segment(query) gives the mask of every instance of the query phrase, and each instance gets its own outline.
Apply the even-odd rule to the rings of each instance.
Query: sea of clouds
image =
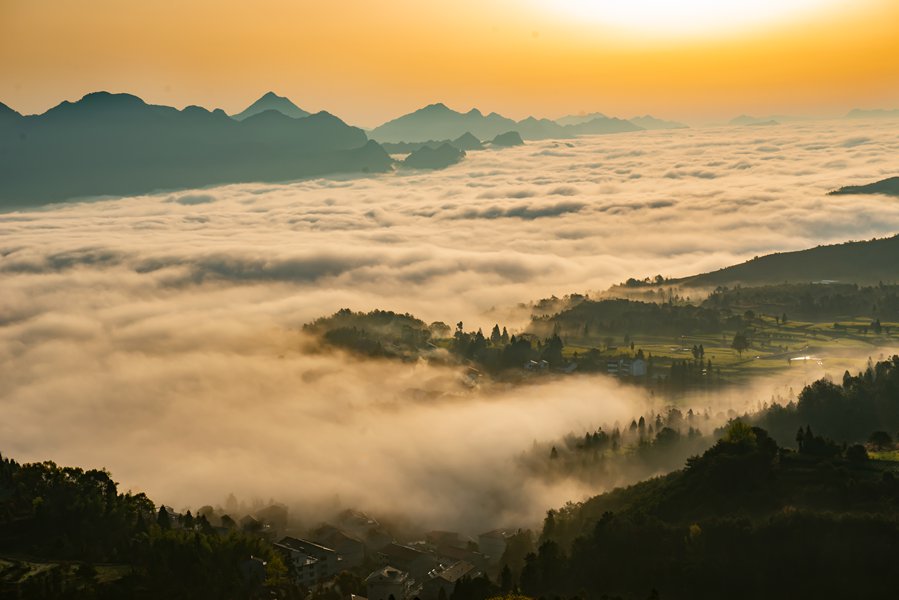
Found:
[[[446,367],[362,361],[338,354],[310,352],[301,324],[344,307],[356,310],[386,309],[487,329],[498,319],[512,330],[525,324],[509,306],[551,295],[599,290],[632,276],[683,276],[714,269],[768,253],[899,232],[899,200],[884,196],[826,196],[828,190],[898,174],[899,124],[836,121],[763,127],[735,127],[632,133],[562,141],[533,142],[517,148],[471,152],[462,163],[439,172],[405,171],[374,177],[319,179],[281,185],[251,184],[50,206],[39,210],[0,214],[0,453],[17,458],[109,468],[118,482],[180,509],[219,502],[231,491],[241,498],[281,499],[313,515],[327,506],[399,512],[426,526],[475,528],[533,523],[548,508],[601,490],[528,480],[515,471],[515,457],[535,442],[633,417],[654,402],[637,389],[619,387],[603,377],[574,377],[521,388],[467,386],[461,373]],[[771,394],[760,388],[725,403],[754,405]]]

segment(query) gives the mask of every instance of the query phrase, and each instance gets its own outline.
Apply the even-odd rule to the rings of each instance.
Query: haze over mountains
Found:
[[[273,92],[268,92],[243,111],[231,117],[237,120],[242,120],[268,110],[274,110],[292,118],[304,118],[311,114],[297,106],[286,97],[279,96]]]
[[[846,118],[855,119],[868,119],[872,118],[899,119],[899,109],[854,109],[846,115]]]
[[[375,127],[369,134],[324,111],[312,115],[288,99],[270,91],[236,115],[191,105],[182,110],[150,104],[133,95],[95,92],[75,102],[66,101],[40,115],[25,116],[0,103],[0,206],[17,207],[81,197],[138,194],[161,190],[243,182],[276,182],[337,173],[368,173],[389,171],[398,164],[388,155],[414,152],[424,148],[437,149],[445,144],[463,153],[482,149],[488,140],[495,149],[517,140],[571,139],[579,136],[634,132],[646,129],[679,129],[687,126],[648,115],[625,120],[598,113],[565,116],[557,120],[529,117],[518,122],[494,112],[485,115],[476,108],[462,114],[438,102]],[[431,152],[423,164],[448,166],[465,155],[444,150],[440,161]],[[731,122],[740,125],[767,125],[775,122],[742,115]],[[849,116],[888,116],[897,111],[853,111]],[[406,164],[417,164],[420,157]]]
[[[324,111],[298,119],[287,116],[277,110],[265,110],[237,121],[221,111],[189,106],[183,110],[148,104],[134,95],[96,92],[74,103],[66,101],[41,115],[24,117],[6,110],[0,129],[0,203],[10,206],[52,201],[82,196],[138,194],[156,190],[239,182],[285,180],[337,172],[386,171],[393,162],[378,144],[370,142],[363,131]]]
[[[182,109],[148,104],[134,95],[95,92],[75,102],[66,101],[40,115],[24,116],[0,103],[0,203],[8,208],[82,197],[138,194],[161,190],[253,181],[274,182],[335,173],[388,171],[395,165],[385,149],[367,138],[365,132],[324,111],[312,115],[286,98],[269,91],[241,112],[229,117],[224,111],[192,106]],[[570,138],[578,135],[638,131],[642,128],[628,121],[597,115],[583,123],[568,125],[531,117],[518,122],[494,113],[485,116],[475,109],[463,114],[436,103],[375,128],[371,137],[384,142],[411,142],[405,146],[391,148],[390,152],[403,153],[448,145],[462,154],[444,150],[439,160],[430,152],[423,162],[419,156],[409,163],[435,168],[459,161],[467,150],[481,149],[483,140]],[[668,127],[668,123],[646,117],[643,125]]]
[[[582,122],[571,122],[570,118],[563,124],[548,119],[531,117],[518,121],[503,116],[494,112],[485,115],[476,108],[464,113],[453,110],[442,103],[436,103],[390,121],[371,130],[371,137],[380,142],[410,142],[422,139],[452,139],[468,132],[483,140],[511,131],[516,131],[526,140],[557,139],[572,138],[580,135],[601,134],[638,131],[644,128],[628,121],[597,114]]]

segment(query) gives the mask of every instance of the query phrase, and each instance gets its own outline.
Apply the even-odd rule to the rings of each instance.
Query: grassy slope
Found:
[[[812,282],[828,280],[866,284],[899,282],[899,235],[889,238],[822,246],[806,250],[771,254],[716,271],[671,281],[665,284],[686,287],[705,287],[730,286],[738,284],[753,285],[788,282]]]

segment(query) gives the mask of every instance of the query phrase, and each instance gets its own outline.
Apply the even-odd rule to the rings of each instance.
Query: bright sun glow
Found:
[[[829,10],[838,5],[845,5],[848,0],[539,0],[544,6],[576,18],[609,25],[618,28],[673,35],[716,34],[744,28],[781,22],[801,16],[820,14],[822,10]]]

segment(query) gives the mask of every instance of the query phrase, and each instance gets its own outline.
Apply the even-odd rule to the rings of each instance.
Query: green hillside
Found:
[[[866,194],[882,194],[886,195],[899,196],[899,177],[892,177],[869,184],[843,187],[829,193],[829,195]]]
[[[899,236],[867,241],[853,241],[834,245],[820,246],[806,250],[771,254],[713,272],[667,281],[666,285],[678,285],[684,287],[708,287],[771,284],[788,282],[795,283],[806,283],[826,281],[863,284],[890,283],[899,282]]]
[[[523,593],[537,597],[568,596],[579,592],[589,598],[609,597],[682,599],[715,598],[821,598],[878,597],[893,589],[893,549],[899,541],[899,488],[896,463],[869,460],[860,445],[845,450],[817,436],[808,437],[805,450],[796,452],[779,448],[765,431],[736,421],[714,447],[689,461],[683,470],[548,513],[539,552],[528,557],[520,578]]]

